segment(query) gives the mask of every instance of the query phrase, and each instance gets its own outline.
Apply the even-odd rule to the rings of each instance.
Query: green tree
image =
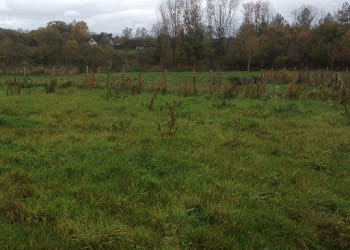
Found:
[[[184,32],[183,37],[184,35],[183,43],[185,58],[187,65],[195,65],[200,63],[204,58],[204,44],[203,46],[204,32],[202,18],[203,15],[201,6],[201,2],[198,0],[186,0],[184,6],[183,20],[184,26]]]
[[[254,25],[247,24],[247,25],[242,26],[237,37],[240,46],[240,50],[246,55],[247,65],[247,71],[250,72],[252,60],[257,55],[259,51],[259,38],[256,32],[256,30]]]
[[[337,11],[336,16],[337,21],[342,25],[349,26],[350,24],[350,4],[348,2],[344,2],[346,3],[343,3],[342,7]]]
[[[317,27],[316,31],[322,38],[321,44],[322,50],[326,52],[325,53],[328,59],[328,66],[332,69],[334,69],[334,67],[336,60],[337,52],[340,48],[342,43],[342,37],[343,37],[345,33],[345,29],[339,24],[338,23],[327,18],[326,20]]]
[[[70,37],[74,40],[81,44],[81,43],[85,43],[90,37],[89,30],[87,23],[83,21],[77,22],[74,21],[71,25],[72,25]]]
[[[79,45],[77,41],[75,40],[69,40],[64,44],[63,49],[63,53],[65,57],[67,66],[68,62],[73,63],[75,62],[73,61],[78,61],[78,60],[80,56]]]

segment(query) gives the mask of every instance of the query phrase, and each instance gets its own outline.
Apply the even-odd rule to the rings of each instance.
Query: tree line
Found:
[[[288,20],[279,13],[275,13],[270,3],[262,0],[242,3],[237,0],[164,0],[157,11],[159,19],[150,32],[144,28],[138,28],[134,36],[131,28],[125,27],[120,37],[107,33],[91,34],[87,25],[84,21],[68,23],[57,21],[49,22],[46,27],[28,32],[0,29],[0,67],[25,65],[36,66],[74,66],[83,70],[87,64],[91,67],[107,66],[119,71],[123,64],[134,70],[159,69],[164,68],[181,70],[196,69],[247,70],[266,68],[292,68],[305,69],[324,68],[344,70],[350,66],[350,5],[347,1],[336,11],[324,14],[314,6],[301,6],[291,12],[292,19]],[[98,43],[96,47],[88,43],[91,37]]]

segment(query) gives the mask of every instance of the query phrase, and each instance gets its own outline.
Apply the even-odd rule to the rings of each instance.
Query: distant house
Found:
[[[89,43],[90,46],[94,46],[98,45],[96,41],[92,38],[91,38],[88,43]]]
[[[109,44],[112,46],[120,46],[121,44],[119,41],[119,39],[113,38],[112,37],[109,41]]]

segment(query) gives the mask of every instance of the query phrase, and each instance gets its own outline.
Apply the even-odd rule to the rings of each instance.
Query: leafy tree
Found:
[[[247,71],[250,72],[251,65],[253,57],[257,55],[259,51],[259,38],[256,32],[255,27],[256,26],[249,24],[245,24],[247,25],[242,26],[240,30],[237,38],[239,42],[240,46],[240,48],[245,55],[246,53],[247,67]]]
[[[32,54],[32,50],[28,47],[20,43],[15,42],[8,38],[6,38],[0,41],[0,45],[1,61],[5,64],[12,66],[16,66],[20,65],[29,60]]]
[[[66,60],[66,65],[68,62],[68,61],[72,63],[76,62],[79,58],[80,56],[79,45],[77,41],[75,40],[69,40],[64,44],[63,48],[63,52]]]
[[[53,28],[58,30],[62,35],[69,34],[71,32],[72,28],[72,24],[66,24],[65,22],[61,21],[52,21],[47,24],[47,28]]]
[[[334,69],[337,53],[341,47],[342,39],[345,33],[345,29],[342,26],[335,22],[331,20],[329,15],[324,22],[317,27],[316,32],[322,37],[321,46],[328,59],[328,66],[332,69]]]
[[[63,37],[59,30],[55,28],[51,27],[46,28],[41,28],[37,30],[32,33],[33,38],[38,46],[36,53],[36,62],[40,64],[40,60],[45,64],[51,65],[59,63],[62,59],[62,55]]]
[[[302,68],[309,68],[312,66],[313,60],[315,56],[315,48],[318,48],[322,38],[316,33],[312,30],[302,30],[297,34],[295,39],[291,44],[288,49],[288,55],[290,63],[294,64],[294,66],[298,66]]]
[[[195,65],[199,63],[203,59],[204,53],[204,47],[203,43],[204,35],[203,23],[202,19],[203,15],[201,7],[201,2],[198,0],[186,0],[184,6],[185,6],[183,15],[184,23],[184,46],[186,47],[185,51],[185,55],[187,64],[191,65]]]
[[[72,24],[71,33],[71,38],[81,44],[81,43],[85,43],[90,37],[89,30],[87,23],[83,21],[77,22],[75,20]]]
[[[113,38],[113,34],[109,33],[102,32],[99,34],[95,34],[94,33],[93,38],[98,44],[107,45],[109,44],[111,39]]]
[[[338,60],[343,64],[341,65],[345,68],[347,65],[347,70],[350,64],[350,30],[348,30],[344,35],[341,42],[341,47],[338,54]]]
[[[170,44],[170,36],[168,35],[167,28],[163,23],[158,23],[153,26],[152,32],[154,33],[155,39],[155,40],[154,61],[158,64],[159,64],[165,67],[172,66],[173,66],[173,55],[172,50]]]
[[[292,35],[291,31],[288,26],[284,26],[270,25],[266,30],[260,37],[259,42],[259,63],[261,67],[265,67],[269,66],[270,67],[274,65],[278,67],[286,67],[288,63],[288,59],[287,54],[289,45],[292,40]]]

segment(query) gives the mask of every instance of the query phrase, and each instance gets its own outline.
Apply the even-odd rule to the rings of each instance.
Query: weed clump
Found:
[[[57,81],[56,79],[52,79],[49,84],[45,83],[45,89],[47,94],[51,93],[55,93],[56,91]]]
[[[7,96],[12,95],[14,95],[16,92],[17,89],[17,95],[20,95],[21,93],[22,88],[22,84],[19,80],[18,82],[16,75],[15,78],[13,80],[9,80],[6,82],[8,87],[7,88]]]
[[[158,86],[155,88],[154,93],[148,106],[149,111],[150,110],[153,110],[154,104],[155,99],[156,99],[159,94],[161,90],[162,82],[163,81],[159,80]]]
[[[143,90],[144,84],[144,82],[140,74],[138,79],[137,82],[133,82],[131,78],[127,76],[123,73],[122,77],[119,79],[115,80],[115,82],[110,81],[110,74],[109,71],[107,76],[106,83],[106,91],[105,95],[104,95],[106,99],[115,98],[122,98],[122,99],[127,97],[130,95],[134,96],[137,94],[141,94]]]
[[[178,128],[177,121],[178,113],[175,113],[176,108],[180,107],[182,103],[178,103],[174,102],[173,104],[166,103],[166,108],[168,109],[169,113],[169,115],[167,123],[168,131],[166,132],[163,128],[159,120],[158,123],[158,127],[157,129],[162,138],[165,138],[166,136],[171,137],[175,136]]]

